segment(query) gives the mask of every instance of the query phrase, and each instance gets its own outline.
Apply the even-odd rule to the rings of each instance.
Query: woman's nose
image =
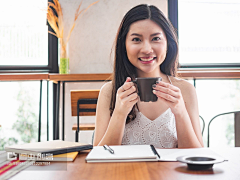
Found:
[[[142,52],[143,53],[148,54],[153,52],[153,50],[150,42],[144,42],[141,50]]]

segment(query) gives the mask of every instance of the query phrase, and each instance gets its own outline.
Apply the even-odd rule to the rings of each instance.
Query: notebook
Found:
[[[55,155],[53,157],[53,161],[74,161],[74,160],[78,154],[78,152],[72,152],[70,153],[61,154]]]
[[[110,148],[114,150],[114,154],[111,153],[102,146],[97,146],[93,147],[93,148],[87,156],[85,160],[90,163],[95,162],[124,162],[145,161],[177,161],[177,157],[181,156],[190,155],[205,155],[220,156],[208,148],[198,148],[182,149],[153,149],[150,145],[120,145],[118,146],[109,146]],[[157,152],[157,154],[153,151],[155,150]]]
[[[24,153],[28,155],[39,155],[39,153],[42,154],[50,154],[54,155],[67,153],[72,152],[76,152],[78,151],[92,149],[92,145],[88,144],[82,144],[77,142],[73,142],[58,140],[54,140],[52,141],[40,142],[30,143],[19,145],[14,145],[5,147],[5,151],[13,153]]]

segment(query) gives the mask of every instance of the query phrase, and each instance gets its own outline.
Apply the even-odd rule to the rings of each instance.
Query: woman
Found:
[[[99,145],[144,144],[152,144],[159,148],[186,148],[203,147],[202,139],[199,120],[198,106],[195,88],[187,81],[176,78],[178,51],[178,46],[177,37],[173,27],[160,10],[154,6],[142,5],[132,8],[124,17],[119,28],[116,40],[114,69],[112,82],[106,83],[101,89],[98,100],[96,118],[96,126],[93,146]],[[131,81],[138,77],[162,77],[162,81],[153,85],[153,92],[159,99],[155,102],[150,103],[146,102],[140,102],[139,98],[136,92],[136,88]]]

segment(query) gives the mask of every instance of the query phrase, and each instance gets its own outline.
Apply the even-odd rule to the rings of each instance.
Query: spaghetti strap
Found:
[[[167,74],[168,80],[170,81],[171,85],[172,83],[169,76]]]

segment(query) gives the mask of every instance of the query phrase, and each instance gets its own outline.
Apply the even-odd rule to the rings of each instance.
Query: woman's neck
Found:
[[[137,77],[162,77],[167,76],[159,70],[158,72],[145,73],[141,72],[137,72]]]

